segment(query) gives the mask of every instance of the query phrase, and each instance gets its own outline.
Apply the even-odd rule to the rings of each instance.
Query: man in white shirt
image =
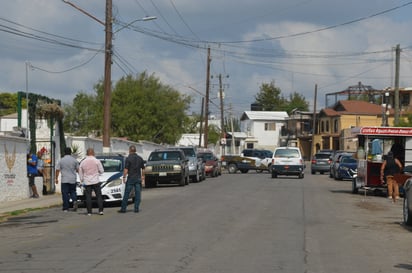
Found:
[[[87,148],[87,155],[85,159],[81,161],[79,169],[80,180],[85,188],[87,215],[91,216],[92,212],[92,190],[95,193],[99,210],[99,214],[103,216],[103,201],[101,191],[101,184],[99,179],[99,175],[104,173],[103,167],[100,161],[95,158],[94,148]]]

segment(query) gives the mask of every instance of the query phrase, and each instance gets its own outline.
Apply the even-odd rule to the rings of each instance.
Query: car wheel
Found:
[[[317,173],[315,171],[311,171],[312,176],[313,175]]]
[[[334,179],[336,180],[340,180],[341,179],[339,173],[338,171],[338,173],[334,173]]]
[[[234,164],[229,164],[228,168],[228,172],[232,174],[237,172],[237,166]]]
[[[409,199],[405,194],[405,197],[403,203],[403,213],[404,223],[409,226],[411,226],[412,224],[412,211],[411,211],[408,209],[409,205]]]
[[[271,176],[273,178],[277,178],[277,173],[272,171]]]
[[[322,171],[319,173],[322,175],[325,173]]]
[[[197,175],[193,176],[193,180],[192,178],[193,182],[199,182],[200,180],[200,174],[198,169],[196,172],[196,174]]]
[[[182,174],[182,175],[179,182],[179,186],[183,186],[187,185],[187,177],[186,176]]]
[[[353,178],[352,181],[352,192],[353,194],[357,194],[358,193],[358,189],[356,183],[357,185],[356,180],[356,178]]]
[[[153,188],[155,184],[155,181],[151,179],[146,178],[145,181],[145,188]]]
[[[304,174],[302,173],[301,174],[300,173],[298,177],[300,178],[298,179],[303,179],[304,178]]]

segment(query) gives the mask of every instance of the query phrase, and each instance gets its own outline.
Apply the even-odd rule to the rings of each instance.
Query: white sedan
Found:
[[[123,172],[125,161],[125,157],[121,155],[96,155],[96,158],[100,160],[102,164],[104,169],[104,173],[100,177],[102,197],[104,202],[118,202],[122,200],[124,193],[125,189],[125,185],[122,181]],[[85,201],[85,190],[80,180],[77,176],[77,189],[76,189],[78,201]],[[134,197],[134,191],[131,192],[130,197],[132,200]],[[95,199],[94,191],[92,191],[92,198]]]

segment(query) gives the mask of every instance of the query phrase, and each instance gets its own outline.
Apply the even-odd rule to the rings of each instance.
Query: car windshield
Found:
[[[265,150],[264,153],[266,158],[272,158],[273,154],[271,151]]]
[[[122,171],[122,164],[121,160],[115,159],[99,159],[103,166],[105,172],[118,172]]]
[[[209,153],[203,153],[198,155],[205,160],[213,160],[214,158],[213,154]]]
[[[342,163],[357,163],[356,159],[355,159],[351,157],[342,157],[341,162]]]
[[[196,156],[194,151],[191,147],[190,149],[182,149],[187,157],[194,157]]]
[[[180,160],[181,158],[180,153],[176,151],[161,151],[157,152],[153,152],[149,157],[148,161],[157,161],[174,160]]]
[[[323,153],[318,153],[320,154],[316,154],[315,157],[317,159],[329,159],[331,156],[331,154]]]
[[[275,157],[282,157],[295,158],[299,158],[300,156],[298,150],[294,149],[277,149],[275,153]]]

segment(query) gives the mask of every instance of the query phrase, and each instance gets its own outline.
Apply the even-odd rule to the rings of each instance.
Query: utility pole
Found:
[[[111,117],[110,113],[111,103],[111,76],[112,54],[112,0],[106,0],[106,9],[105,32],[105,68],[104,81],[103,116],[103,153],[110,153],[110,137]]]
[[[210,54],[210,47],[208,47],[207,62],[207,67],[206,84],[206,88],[205,107],[205,120],[204,139],[204,147],[207,148],[208,146],[208,127],[209,109],[209,101],[210,83],[210,79],[209,81],[210,75],[210,65],[211,61]]]
[[[223,91],[222,76],[223,75],[219,74],[219,91],[220,101],[221,119],[221,129],[220,142],[222,147],[222,151],[221,154],[224,155],[225,153],[225,144],[222,143],[222,141],[225,137],[224,124],[224,112],[223,95]]]
[[[396,52],[395,69],[395,90],[394,99],[395,115],[394,120],[395,126],[398,126],[399,122],[400,111],[399,98],[399,87],[400,61],[400,46],[399,43],[396,47],[395,52]]]
[[[103,153],[106,153],[110,152],[110,137],[111,117],[110,113],[111,103],[111,76],[112,54],[112,24],[113,20],[112,15],[112,0],[106,0],[106,9],[105,22],[104,22],[72,3],[68,0],[63,0],[63,2],[73,7],[81,12],[104,26],[105,26],[105,58],[104,81],[104,87],[103,110]]]
[[[204,97],[202,97],[201,108],[200,124],[199,133],[199,145],[197,146],[201,147],[202,134],[203,130],[203,120],[204,112],[203,114],[204,106]]]
[[[315,153],[314,151],[315,147],[315,143],[316,125],[316,116],[317,98],[317,83],[315,86],[314,103],[313,117],[312,132],[312,140],[311,149],[311,153],[309,158],[311,159],[312,157]]]

